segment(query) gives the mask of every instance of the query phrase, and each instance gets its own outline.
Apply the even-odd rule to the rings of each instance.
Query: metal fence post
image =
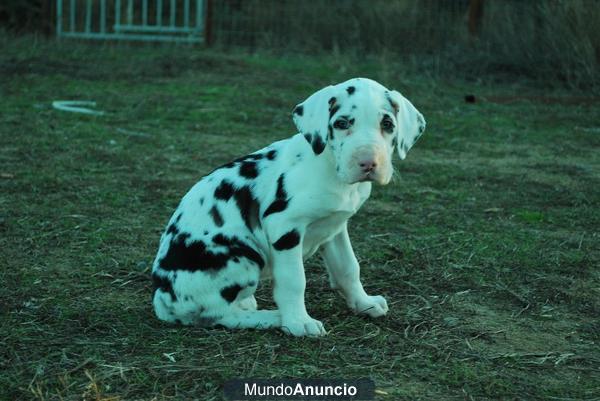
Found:
[[[56,33],[59,38],[62,36],[62,18],[63,4],[63,0],[57,0],[56,13],[56,19],[57,17],[56,24]]]
[[[160,41],[169,42],[200,43],[204,41],[203,31],[205,26],[204,21],[205,11],[204,0],[170,0],[167,8],[163,7],[163,0],[127,0],[126,4],[121,0],[52,0],[55,5],[56,13],[56,33],[58,37],[104,40]],[[153,14],[152,6],[156,6],[155,16],[156,22],[150,14]]]

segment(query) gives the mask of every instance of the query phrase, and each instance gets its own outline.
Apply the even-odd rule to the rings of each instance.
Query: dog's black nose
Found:
[[[373,160],[364,160],[359,163],[359,165],[361,168],[363,172],[370,172],[374,170],[377,166],[376,162]]]

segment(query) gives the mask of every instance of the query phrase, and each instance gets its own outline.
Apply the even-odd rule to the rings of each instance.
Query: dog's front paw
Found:
[[[322,336],[326,334],[323,324],[318,320],[314,319],[307,315],[304,317],[299,318],[297,317],[287,318],[283,318],[281,329],[287,334],[290,334],[294,336],[309,336],[313,337]]]
[[[357,314],[366,314],[373,318],[382,316],[386,314],[389,309],[386,301],[384,297],[380,296],[367,296],[367,297],[359,299],[349,303],[350,308]]]

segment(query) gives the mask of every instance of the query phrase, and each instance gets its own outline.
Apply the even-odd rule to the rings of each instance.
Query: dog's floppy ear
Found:
[[[389,99],[396,112],[396,118],[399,126],[397,133],[397,149],[400,159],[404,160],[409,150],[423,133],[426,127],[426,122],[422,114],[406,98],[396,91],[391,91],[389,94]]]
[[[339,108],[339,99],[336,98],[337,86],[328,86],[311,95],[303,102],[297,105],[293,111],[293,120],[299,132],[303,134],[312,147],[315,154],[320,154],[325,148],[327,141],[329,126],[329,121],[331,117]]]

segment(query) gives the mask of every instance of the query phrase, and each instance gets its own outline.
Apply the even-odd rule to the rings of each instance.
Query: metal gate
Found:
[[[149,41],[161,41],[195,43],[204,42],[205,10],[205,0],[86,0],[56,0],[56,33],[59,38],[70,38]]]

